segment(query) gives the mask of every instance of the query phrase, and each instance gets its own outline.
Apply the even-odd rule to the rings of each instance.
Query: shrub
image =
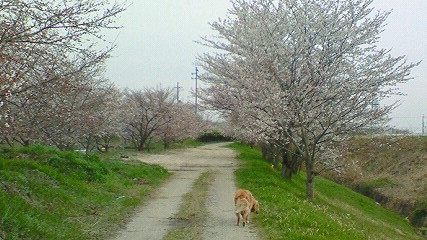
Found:
[[[418,226],[416,227],[421,227],[425,225],[427,221],[427,200],[423,201],[419,204],[418,205],[414,211],[409,215],[409,219],[413,225]]]
[[[375,179],[369,180],[365,182],[362,182],[358,188],[358,191],[363,194],[367,196],[370,196],[373,192],[374,190],[378,188],[382,188],[387,186],[394,185],[394,184],[390,179],[386,178],[378,178],[380,179]]]
[[[200,136],[199,136],[197,140],[201,142],[219,142],[232,141],[232,138],[230,137],[225,136],[220,132],[217,130],[213,130],[209,132],[205,132]]]

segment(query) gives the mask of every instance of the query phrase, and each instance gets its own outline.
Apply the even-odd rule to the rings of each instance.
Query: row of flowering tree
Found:
[[[99,79],[96,72],[91,72],[75,78],[67,78],[57,82],[51,82],[31,91],[31,95],[16,95],[8,101],[12,103],[9,107],[9,118],[13,120],[9,126],[2,128],[2,140],[10,144],[19,143],[26,146],[36,143],[41,143],[55,146],[61,149],[83,149],[88,152],[94,149],[102,149],[108,151],[111,146],[121,144],[117,142],[121,138],[130,143],[138,150],[143,150],[148,147],[152,141],[163,141],[166,149],[170,143],[197,137],[205,127],[204,120],[194,113],[193,107],[184,103],[176,103],[171,89],[153,88],[136,91],[125,90],[121,91],[105,80]]]
[[[82,1],[73,0],[69,1],[47,0],[33,1],[11,0],[5,0],[0,3],[0,82],[0,132],[3,140],[9,143],[19,142],[27,146],[40,138],[40,132],[45,133],[44,141],[66,148],[74,141],[75,132],[70,125],[76,119],[81,120],[80,116],[84,116],[84,110],[78,108],[88,101],[86,96],[90,89],[98,88],[102,81],[99,76],[104,62],[109,56],[112,46],[105,46],[106,40],[102,33],[106,30],[118,27],[113,25],[117,16],[125,10],[121,4],[111,4],[105,1],[86,0]],[[99,38],[104,41],[92,41]]]
[[[170,143],[184,140],[188,138],[196,138],[206,127],[204,121],[199,115],[195,114],[193,106],[185,103],[175,102],[175,97],[170,89],[153,88],[149,89],[132,91],[125,91],[124,104],[122,109],[124,118],[123,120],[124,128],[123,136],[133,144],[137,150],[143,150],[149,147],[150,143],[154,140],[163,142],[165,148],[169,147]]]
[[[149,89],[142,91],[120,91],[102,76],[105,64],[114,46],[104,35],[109,30],[118,28],[115,24],[118,15],[124,11],[124,4],[116,1],[78,0],[40,0],[34,1],[12,0],[1,0],[0,5],[0,141],[12,145],[18,143],[25,145],[36,143],[50,144],[62,149],[82,148],[89,151],[95,148],[103,148],[107,151],[113,138],[121,137],[133,142],[138,150],[143,150],[152,139],[164,139],[166,147],[170,142],[194,136],[200,128],[194,127],[188,132],[186,126],[201,126],[201,119],[194,115],[187,105],[173,102],[170,89]]]
[[[371,6],[372,0],[341,1],[319,0],[233,0],[227,17],[211,23],[212,28],[219,34],[215,37],[202,39],[201,43],[218,50],[219,53],[208,53],[198,58],[206,72],[202,77],[209,87],[204,89],[202,98],[204,104],[222,112],[237,137],[265,146],[282,161],[284,175],[290,178],[303,164],[307,175],[306,192],[308,199],[312,200],[314,196],[314,178],[320,169],[333,167],[341,141],[350,133],[384,119],[395,105],[373,106],[376,102],[398,92],[396,84],[409,81],[409,71],[418,64],[407,63],[403,56],[393,57],[388,50],[378,48],[377,44],[379,35],[383,30],[389,12],[374,11]]]

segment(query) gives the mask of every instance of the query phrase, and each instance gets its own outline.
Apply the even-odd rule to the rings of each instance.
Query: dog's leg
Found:
[[[240,213],[236,213],[237,219],[237,226],[239,226],[240,218]]]
[[[243,220],[245,224],[244,227],[248,222],[249,224],[249,216],[250,212],[245,212],[245,214],[243,218],[245,219]]]
[[[249,219],[250,213],[249,211],[246,216],[246,223],[249,223]]]

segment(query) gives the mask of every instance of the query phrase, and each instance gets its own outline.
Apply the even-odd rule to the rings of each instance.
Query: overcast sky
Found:
[[[181,87],[180,92],[180,99],[184,101],[191,101],[190,92],[195,86],[191,74],[194,70],[195,56],[209,50],[193,42],[203,36],[209,36],[215,34],[210,28],[209,23],[225,16],[231,4],[228,0],[134,0],[127,11],[123,13],[118,23],[123,26],[116,40],[117,47],[114,52],[114,57],[108,61],[106,76],[112,80],[118,87],[124,88],[139,89],[161,85],[163,87],[175,87],[178,81]],[[392,49],[392,56],[406,55],[408,60],[414,62],[424,60],[411,74],[414,79],[399,87],[407,96],[391,98],[387,103],[397,100],[402,104],[390,115],[392,119],[390,125],[420,133],[422,117],[425,114],[427,122],[427,0],[374,0],[373,6],[377,9],[386,10],[393,10],[387,21],[387,26],[381,37],[379,46],[388,49]]]

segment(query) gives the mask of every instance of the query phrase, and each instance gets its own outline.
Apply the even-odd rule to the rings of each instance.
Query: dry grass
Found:
[[[355,163],[341,176],[327,176],[339,182],[351,187],[369,196],[374,198],[384,206],[395,211],[404,216],[413,217],[414,210],[421,207],[427,200],[427,137],[403,136],[390,136],[388,137],[355,137],[349,141],[349,149],[345,156],[344,162],[349,163]],[[425,223],[417,223],[414,225],[427,225],[427,218],[417,220]]]

